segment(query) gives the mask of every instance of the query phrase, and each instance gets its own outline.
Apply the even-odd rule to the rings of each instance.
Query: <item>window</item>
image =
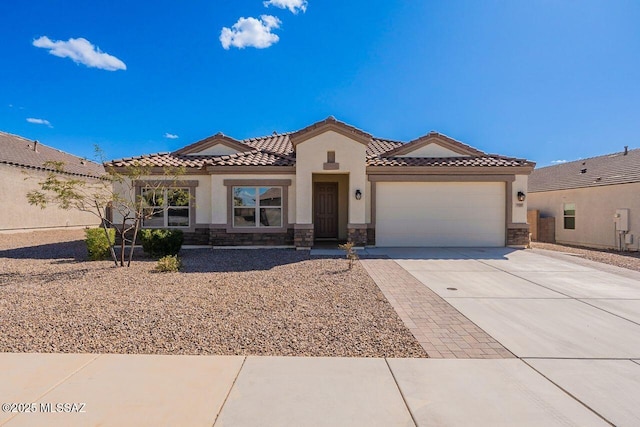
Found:
[[[283,227],[282,202],[282,187],[263,187],[235,186],[233,189],[233,227],[254,227],[258,228],[271,227],[279,228]]]
[[[176,188],[154,189],[142,188],[141,195],[145,204],[144,212],[143,227],[152,228],[188,228],[190,225],[190,210],[191,200],[189,188]]]
[[[564,225],[564,229],[571,229],[571,230],[575,229],[575,203],[565,203],[563,207]]]

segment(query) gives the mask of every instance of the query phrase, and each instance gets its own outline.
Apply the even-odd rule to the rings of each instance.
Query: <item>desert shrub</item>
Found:
[[[355,245],[354,242],[348,241],[347,243],[339,245],[339,248],[345,251],[346,255],[346,257],[349,261],[349,269],[351,269],[355,260],[359,259],[359,258],[354,248]]]
[[[155,257],[162,257],[168,255],[177,255],[180,250],[184,240],[184,236],[182,230],[166,229],[142,229],[140,238],[142,246],[145,253]]]
[[[156,270],[160,272],[178,272],[181,266],[181,260],[175,255],[168,255],[159,259],[156,266]]]
[[[100,260],[110,258],[110,244],[103,228],[91,228],[85,230],[85,240],[88,252],[88,256],[90,260]],[[109,234],[109,238],[112,245],[115,241],[115,230],[111,228],[107,230]]]

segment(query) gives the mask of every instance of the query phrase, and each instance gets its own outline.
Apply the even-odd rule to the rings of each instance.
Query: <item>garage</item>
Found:
[[[505,182],[377,182],[376,187],[375,215],[376,246],[469,247],[499,247],[505,245]]]

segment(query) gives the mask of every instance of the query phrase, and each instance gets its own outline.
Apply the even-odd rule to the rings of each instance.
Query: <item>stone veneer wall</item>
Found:
[[[375,246],[375,228],[368,228],[367,231],[367,238],[366,245],[369,246]]]
[[[507,246],[523,246],[528,245],[529,241],[529,227],[527,224],[526,227],[516,228],[507,228]]]
[[[348,237],[348,241],[352,242],[357,246],[366,246],[368,238],[367,228],[348,228],[347,231]]]
[[[294,230],[294,244],[296,248],[309,248],[313,246],[314,238],[314,232],[313,228],[300,228]]]
[[[288,229],[283,233],[227,233],[227,229],[209,229],[209,244],[213,246],[250,246],[254,245],[265,246],[290,246],[294,244],[294,229]]]

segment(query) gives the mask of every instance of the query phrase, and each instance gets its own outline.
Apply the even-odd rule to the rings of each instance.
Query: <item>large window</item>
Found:
[[[565,203],[563,206],[564,229],[571,229],[571,230],[575,229],[575,203]]]
[[[176,188],[152,189],[142,188],[141,195],[145,204],[144,212],[143,227],[152,228],[188,228],[190,225],[190,208],[191,200],[189,188]]]
[[[233,186],[233,227],[242,228],[279,228],[283,227],[283,217],[282,210],[283,206],[282,187],[264,187],[242,186]]]

